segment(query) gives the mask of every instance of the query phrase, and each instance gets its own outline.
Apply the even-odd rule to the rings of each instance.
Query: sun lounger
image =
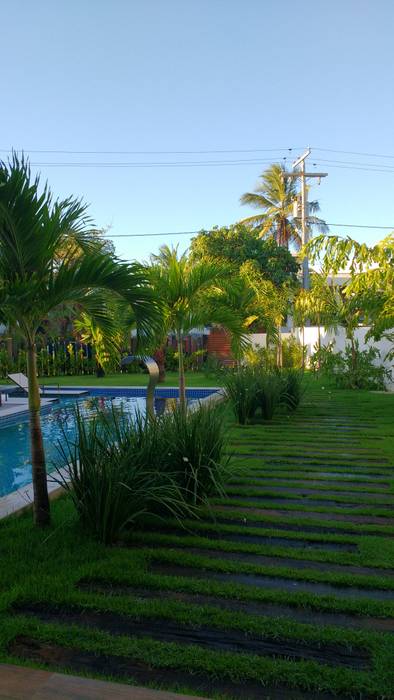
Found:
[[[85,395],[89,392],[86,390],[64,389],[54,389],[50,387],[40,387],[40,394],[43,396],[52,396],[50,397],[61,396],[77,397],[80,396]],[[22,373],[16,373],[12,374],[7,374],[8,378],[21,389],[28,394],[28,380],[27,376]]]

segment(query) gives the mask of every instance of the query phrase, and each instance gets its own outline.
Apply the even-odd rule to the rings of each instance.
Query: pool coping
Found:
[[[32,482],[10,493],[0,497],[0,520],[12,515],[20,515],[28,509],[32,508],[33,502],[33,485]],[[58,471],[59,479],[55,479],[53,475],[57,471],[47,474],[47,482],[49,498],[52,500],[58,497],[64,492],[64,488],[58,481],[62,479],[68,480],[67,473],[67,466]],[[198,403],[217,403],[225,398],[224,390],[221,388],[216,389],[209,387],[214,393],[200,399],[190,407],[190,410],[196,410]],[[135,387],[128,387],[127,388],[132,389]],[[204,388],[199,386],[197,389]],[[120,387],[111,387],[115,389]]]

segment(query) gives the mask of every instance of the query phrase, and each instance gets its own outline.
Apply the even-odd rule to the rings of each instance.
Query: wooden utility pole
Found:
[[[284,178],[301,178],[301,234],[302,246],[307,245],[309,238],[308,213],[308,193],[306,185],[306,178],[319,178],[326,177],[328,173],[307,173],[305,169],[305,161],[312,151],[309,147],[304,154],[293,163],[293,172],[289,173],[284,173]],[[303,289],[309,289],[310,287],[309,262],[307,257],[305,257],[302,262],[302,269]],[[297,170],[296,168],[301,168]]]

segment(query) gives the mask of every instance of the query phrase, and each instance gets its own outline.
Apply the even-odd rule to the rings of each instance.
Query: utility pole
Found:
[[[309,147],[305,153],[293,162],[293,172],[289,173],[284,173],[284,178],[301,178],[301,234],[302,246],[307,245],[309,238],[308,215],[308,194],[306,184],[306,178],[319,178],[326,177],[328,173],[307,173],[305,169],[305,161],[312,151]],[[305,257],[302,262],[302,271],[303,289],[309,289],[310,287],[309,262],[307,257]],[[295,169],[300,166],[299,170]]]

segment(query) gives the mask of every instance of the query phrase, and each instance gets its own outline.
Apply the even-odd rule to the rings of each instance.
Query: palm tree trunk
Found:
[[[317,314],[318,334],[318,349],[319,353],[318,368],[320,371],[320,367],[321,363],[320,361],[321,355],[320,353],[321,349],[321,331],[320,322],[321,324],[320,314]]]
[[[50,511],[45,460],[45,456],[41,426],[40,411],[40,395],[37,374],[37,366],[36,349],[34,340],[29,340],[27,353],[28,394],[30,421],[30,432],[32,467],[32,476],[34,499],[33,512],[34,510],[34,520],[37,525],[41,527],[49,525],[50,521]]]
[[[278,328],[278,332],[277,353],[277,367],[281,369],[283,362],[282,341],[281,330],[281,325],[279,325]]]
[[[178,364],[179,382],[179,399],[181,407],[185,409],[186,403],[185,380],[184,364],[183,341],[182,334],[179,332],[177,335]]]

